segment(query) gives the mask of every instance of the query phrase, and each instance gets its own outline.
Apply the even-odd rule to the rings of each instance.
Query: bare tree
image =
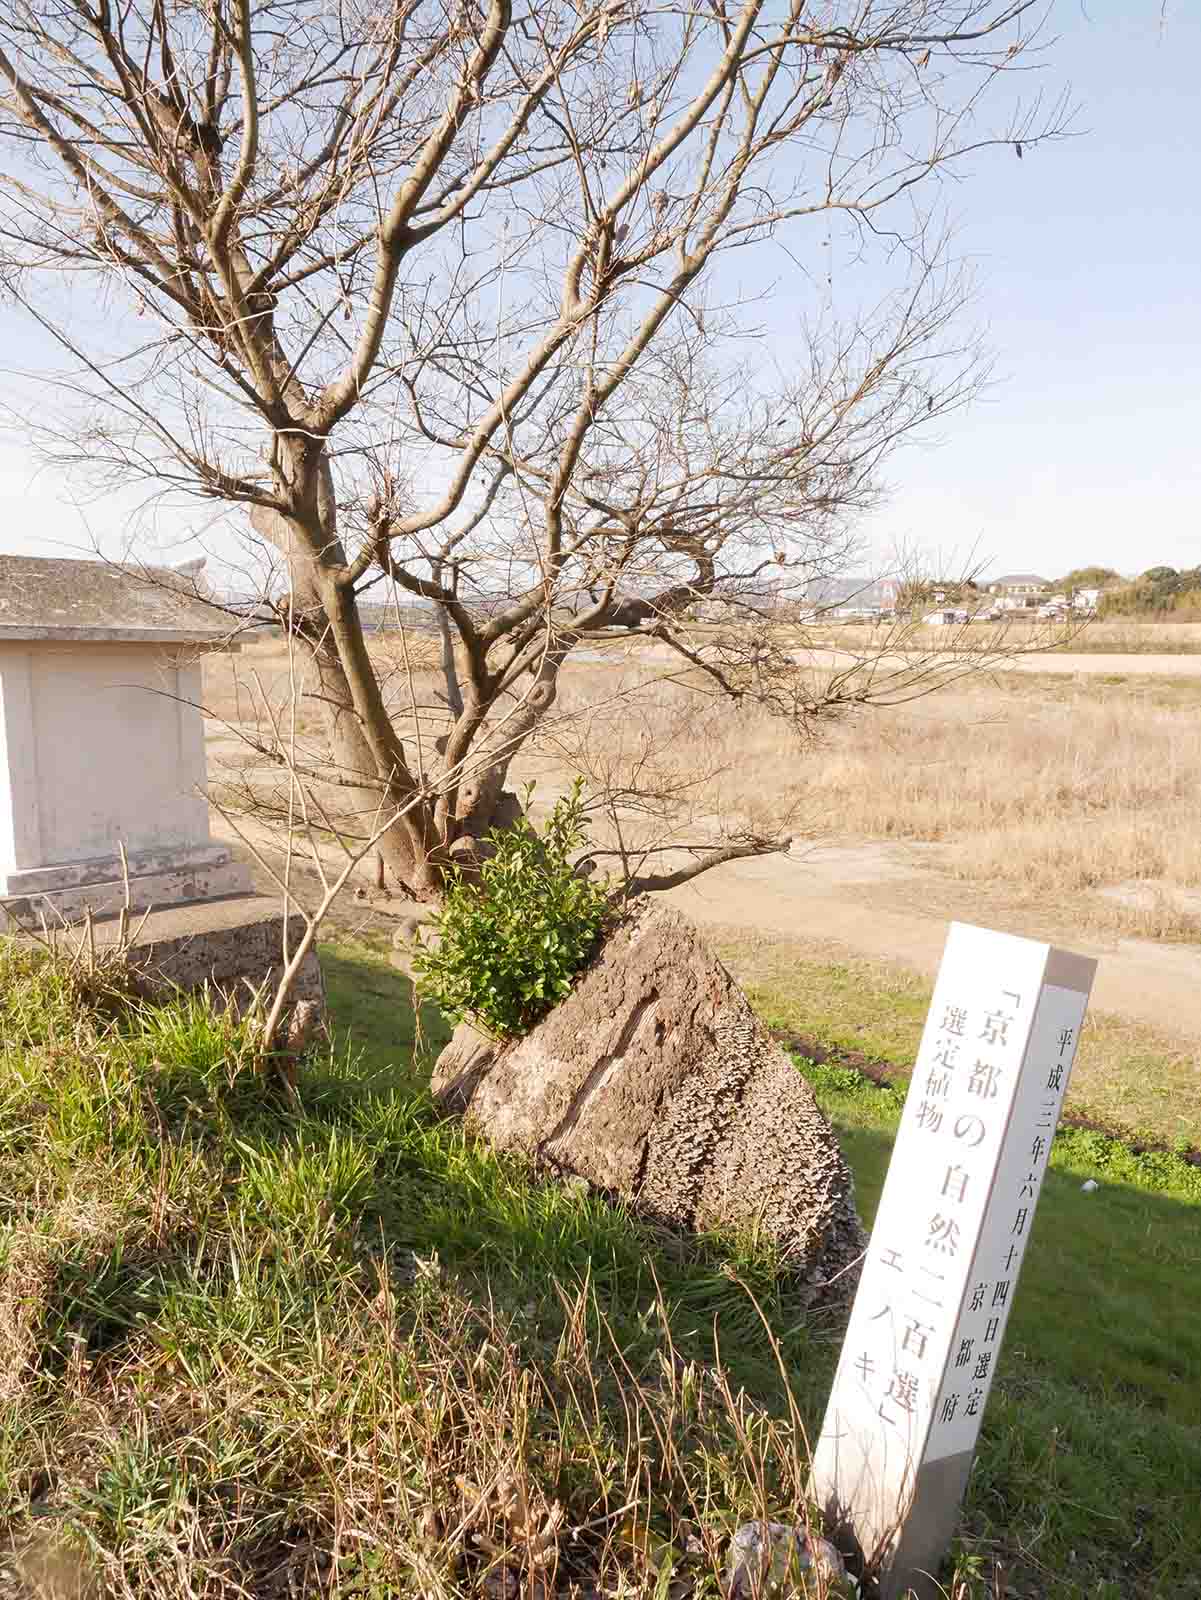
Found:
[[[336,775],[364,818],[395,817],[378,844],[394,877],[418,898],[437,899],[450,861],[475,859],[487,829],[517,814],[509,767],[531,741],[554,741],[597,706],[559,704],[564,666],[586,646],[651,635],[660,666],[726,701],[760,704],[802,731],[833,709],[919,693],[934,669],[895,654],[896,638],[855,668],[814,671],[763,624],[783,596],[846,564],[855,515],[875,502],[883,460],[912,433],[965,403],[981,379],[980,351],[959,332],[963,288],[935,224],[939,176],[988,145],[1027,148],[1062,128],[1062,108],[1008,103],[995,130],[982,125],[988,91],[1031,63],[1039,16],[1030,0],[845,0],[680,6],[649,0],[312,0],[9,0],[0,23],[5,285],[71,357],[59,390],[87,406],[87,427],[64,452],[115,483],[138,478],[247,518],[286,581],[262,588],[255,614],[279,619],[306,658],[305,687],[326,715],[330,745],[312,769]],[[362,625],[365,602],[426,605],[441,634],[439,701],[389,697]],[[824,274],[809,266],[833,237],[885,245],[905,271],[844,323],[822,315]],[[752,334],[755,293],[737,291],[735,267],[765,253],[792,266],[780,291],[796,302],[797,355],[773,374]],[[781,832],[747,825],[663,873],[622,866],[643,887],[781,844]],[[691,623],[698,605],[729,618],[717,641]],[[83,314],[89,281],[105,295],[102,321]],[[661,773],[645,795],[679,795]]]

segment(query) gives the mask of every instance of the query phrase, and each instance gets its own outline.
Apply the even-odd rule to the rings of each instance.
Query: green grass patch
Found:
[[[814,1046],[814,1054],[848,1054],[891,1066],[905,1082],[917,1052],[933,985],[931,980],[912,970],[869,959],[822,960],[787,942],[749,938],[731,931],[716,942],[719,952],[744,985],[761,1016],[771,1027]],[[1112,1015],[1090,1012],[1069,1086],[1065,1112],[1134,1141],[1187,1149],[1201,1147],[1201,1053],[1194,1044]]]
[[[1029,1538],[1036,1592],[1052,1595],[1095,1594],[1165,1596],[1201,1593],[1201,1531],[1196,1514],[1196,1484],[1201,1481],[1201,1330],[1187,1286],[1201,1261],[1201,1171],[1172,1154],[1134,1156],[1126,1146],[1097,1134],[1061,1128],[1057,1136],[982,1438],[965,1514],[968,1543],[986,1551]],[[801,1062],[855,1169],[860,1213],[868,1225],[875,1214],[903,1101],[902,1091],[873,1084],[850,1068]],[[1100,1184],[1092,1193],[1080,1187],[1089,1178]],[[1093,1588],[1084,1583],[1084,1566],[1091,1567]]]
[[[296,1099],[259,1071],[248,1030],[194,1002],[89,1012],[47,972],[0,950],[0,1386],[0,1593],[40,1595],[43,1574],[106,1597],[329,1594],[467,1596],[507,1566],[547,1595],[583,1586],[652,1593],[671,1546],[699,1594],[714,1593],[729,1532],[750,1515],[804,1516],[803,1440],[786,1373],[811,1416],[833,1369],[834,1333],[807,1325],[800,1296],[768,1255],[735,1238],[670,1236],[589,1192],[539,1179],[518,1161],[497,1159],[436,1112],[426,1090],[429,1054],[445,1035],[436,1018],[413,1018],[409,984],[369,950],[325,949],[334,1037],[301,1068]]]
[[[805,1439],[819,1424],[838,1348],[838,1327],[813,1323],[775,1261],[738,1238],[679,1239],[582,1190],[543,1181],[517,1161],[497,1158],[435,1112],[426,1089],[430,1059],[447,1035],[438,1017],[413,1014],[410,983],[366,946],[324,947],[333,1038],[302,1065],[296,1101],[260,1074],[246,1030],[197,1003],[90,1010],[50,972],[0,952],[0,1520],[0,1592],[22,1599],[86,1591],[117,1597],[431,1596],[436,1600],[503,1592],[502,1568],[520,1575],[524,1595],[716,1596],[727,1535],[745,1517],[804,1515]],[[1201,1202],[1194,1171],[1176,1157],[1141,1157],[1096,1136],[1069,1134],[1057,1142],[964,1515],[957,1600],[1003,1592],[989,1575],[1006,1562],[1010,1594],[1065,1597],[1201,1596],[1196,1486],[1201,1479],[1201,1340],[1186,1292],[1201,1253]],[[901,1100],[842,1067],[804,1065],[854,1164],[864,1219],[876,1206]],[[864,1017],[855,1048],[894,1052],[902,1022],[842,976],[838,1004]],[[758,1000],[779,1018],[796,1002],[762,989]]]

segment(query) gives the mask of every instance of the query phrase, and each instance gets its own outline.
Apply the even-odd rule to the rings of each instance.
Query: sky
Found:
[[[946,568],[969,565],[1055,577],[1078,565],[1098,563],[1131,574],[1160,563],[1180,567],[1201,563],[1198,377],[1201,373],[1201,141],[1197,81],[1201,50],[1201,6],[1178,0],[1064,0],[1052,12],[1045,87],[1071,89],[1074,137],[1016,154],[1007,148],[975,156],[951,196],[956,252],[970,262],[978,285],[972,313],[994,357],[993,385],[971,410],[942,424],[937,442],[909,448],[888,465],[889,496],[863,529],[871,564],[882,565],[897,544],[937,553]],[[112,552],[142,498],[132,491],[81,504],[79,487],[37,464],[17,430],[0,433],[0,551],[48,555],[88,554],[97,542]],[[18,307],[0,305],[0,402],[28,404],[19,371],[58,360]],[[186,523],[166,516],[157,523],[162,552],[180,561],[197,552]],[[784,328],[786,296],[764,314]]]

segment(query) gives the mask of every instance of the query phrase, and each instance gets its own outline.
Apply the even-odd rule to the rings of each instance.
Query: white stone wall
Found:
[[[31,869],[113,856],[122,842],[128,852],[194,847],[209,842],[202,721],[198,712],[179,701],[200,699],[200,671],[186,648],[131,644],[0,641],[0,871]]]

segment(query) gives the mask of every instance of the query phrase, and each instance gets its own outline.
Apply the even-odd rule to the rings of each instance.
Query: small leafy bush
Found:
[[[608,913],[606,886],[576,875],[570,858],[587,840],[580,780],[556,803],[540,834],[524,817],[512,827],[487,836],[495,851],[471,882],[457,868],[443,907],[433,926],[439,938],[435,946],[419,948],[414,959],[418,991],[454,1022],[468,1018],[494,1037],[523,1035],[564,996],[595,947]]]

